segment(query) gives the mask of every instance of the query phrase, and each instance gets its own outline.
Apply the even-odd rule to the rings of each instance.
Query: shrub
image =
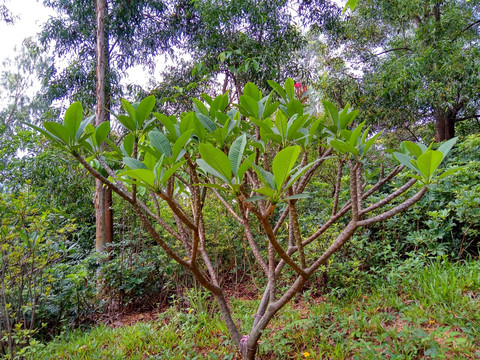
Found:
[[[62,149],[73,155],[93,176],[111,189],[131,205],[142,224],[168,256],[194,275],[197,281],[215,296],[228,329],[244,359],[254,359],[261,334],[275,314],[300,291],[315,271],[327,264],[331,256],[342,248],[357,230],[388,219],[412,206],[427,192],[429,186],[437,181],[436,170],[454,144],[455,139],[444,144],[437,150],[406,142],[394,156],[402,165],[395,168],[386,176],[375,180],[365,175],[369,160],[369,152],[379,134],[370,137],[362,124],[353,124],[357,113],[346,108],[339,111],[332,103],[324,102],[326,117],[318,119],[312,116],[296,96],[292,79],[288,79],[283,87],[273,81],[269,83],[275,91],[264,97],[254,84],[247,83],[236,107],[229,107],[229,93],[213,98],[203,94],[204,103],[194,98],[194,111],[176,117],[153,113],[154,119],[149,119],[156,102],[153,95],[136,104],[121,101],[126,114],[116,117],[128,132],[119,147],[108,138],[111,129],[108,122],[94,128],[84,116],[80,103],[73,103],[66,112],[63,124],[44,122],[45,129],[35,127]],[[256,276],[262,276],[266,284],[249,334],[242,336],[232,317],[208,244],[212,238],[205,218],[211,214],[210,198],[217,198],[222,206],[237,223],[237,232],[243,232],[245,242],[261,270]],[[309,197],[305,190],[323,164],[333,157],[337,160],[334,173],[337,180],[327,196],[333,195],[333,203],[325,218],[316,219],[315,228],[304,228],[300,222],[301,200]],[[368,206],[369,198],[404,169],[410,170],[411,179]],[[341,202],[343,176],[348,177],[348,201]],[[120,164],[120,170],[111,168],[106,160]],[[415,193],[409,192],[417,182],[423,184]],[[391,207],[392,200],[399,200],[398,205]],[[321,252],[316,246],[320,242]]]

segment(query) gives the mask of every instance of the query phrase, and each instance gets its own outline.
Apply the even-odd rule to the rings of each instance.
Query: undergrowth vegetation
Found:
[[[297,297],[266,330],[260,353],[260,359],[386,359],[457,359],[478,358],[480,354],[480,263],[476,261],[462,262],[455,264],[444,261],[437,261],[424,268],[401,276],[389,283],[378,282],[370,289],[351,289],[340,299],[333,293],[320,298],[309,296],[309,292]],[[90,331],[67,331],[47,345],[38,347],[30,358],[55,359],[214,359],[234,359],[235,346],[228,338],[227,330],[215,307],[209,306],[202,291],[188,293],[189,308],[179,307],[174,304],[154,321],[115,328],[102,325],[97,326]],[[257,300],[235,299],[230,304],[242,327],[248,327],[252,323]]]

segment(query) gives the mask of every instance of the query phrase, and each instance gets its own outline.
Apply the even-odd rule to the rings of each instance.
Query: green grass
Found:
[[[480,358],[480,261],[461,264],[436,263],[425,269],[397,278],[395,283],[380,283],[369,292],[349,291],[342,300],[330,295],[320,301],[310,297],[299,297],[276,317],[263,334],[260,352],[260,359],[304,359],[307,354],[309,359],[470,359]],[[203,304],[200,308],[181,311],[174,307],[161,314],[157,322],[142,323],[113,329],[100,324],[87,332],[77,331],[64,334],[40,349],[36,349],[33,359],[208,359],[235,359],[235,347],[229,339],[226,327],[212,308]],[[245,333],[251,324],[257,301],[242,301],[233,299],[231,306]]]

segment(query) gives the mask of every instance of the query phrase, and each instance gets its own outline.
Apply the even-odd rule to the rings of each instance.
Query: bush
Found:
[[[58,323],[77,321],[91,306],[93,292],[91,286],[76,283],[75,277],[84,274],[86,270],[75,255],[77,248],[71,242],[72,234],[75,230],[75,224],[71,222],[63,222],[63,226],[59,228],[55,226],[57,214],[38,201],[36,195],[28,187],[24,192],[20,191],[13,194],[0,193],[0,247],[1,251],[0,264],[0,353],[12,359],[17,351],[32,345],[32,336],[59,332]],[[85,274],[84,279],[91,278]]]
[[[378,223],[356,234],[349,243],[334,255],[335,259],[321,278],[322,282],[327,280],[329,288],[339,295],[343,294],[346,287],[369,287],[373,280],[380,278],[393,280],[394,274],[401,276],[409,271],[422,268],[429,260],[448,258],[456,260],[479,256],[480,213],[480,160],[477,156],[480,152],[480,134],[468,136],[458,142],[450,157],[445,164],[446,169],[461,166],[465,167],[450,177],[441,180],[410,210],[384,222]]]
[[[138,249],[136,241],[124,240],[113,245],[110,255],[115,255],[110,259],[103,259],[99,268],[99,280],[102,284],[103,297],[108,303],[109,307],[122,308],[135,305],[135,309],[150,309],[156,307],[157,303],[164,304],[174,288],[174,269],[179,266],[168,259],[160,247],[149,244],[142,250]]]

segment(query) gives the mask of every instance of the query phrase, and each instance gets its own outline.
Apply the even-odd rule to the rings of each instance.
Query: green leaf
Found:
[[[344,129],[346,128],[351,124],[358,114],[358,110],[353,111],[349,112],[349,107],[348,105],[340,112],[339,117],[339,121],[340,129]]]
[[[77,141],[77,143],[82,143],[86,141],[87,139],[91,138],[92,134],[94,134],[96,130],[94,126],[90,124],[86,124],[84,131],[83,129],[83,134]],[[78,131],[77,132],[78,134]]]
[[[128,157],[129,157],[133,154],[134,138],[133,134],[128,134],[124,139],[122,144],[121,147],[123,153]]]
[[[120,115],[118,116],[117,117],[118,121],[128,130],[132,132],[136,131],[135,130],[135,124],[132,118],[128,117],[124,115]]]
[[[358,150],[347,143],[340,140],[332,139],[328,142],[330,146],[331,146],[336,150],[342,154],[345,154],[350,153],[354,155],[358,155]]]
[[[86,126],[90,123],[93,118],[95,118],[95,115],[92,115],[88,117],[81,122],[79,127],[76,133],[76,139],[79,140],[81,136],[84,131]]]
[[[183,161],[175,163],[172,167],[171,167],[166,170],[161,180],[162,184],[165,186],[167,182],[170,178],[185,162],[186,161]]]
[[[295,139],[296,136],[299,131],[306,122],[308,119],[308,115],[305,115],[301,116],[297,116],[299,117],[294,116],[289,120],[288,125],[287,138],[290,139]]]
[[[304,108],[302,104],[299,100],[295,99],[291,99],[287,105],[287,107],[288,115],[291,117],[296,114],[301,115],[299,116],[303,115],[304,109]]]
[[[104,142],[110,131],[110,125],[109,121],[104,121],[96,128],[95,135],[95,140],[98,147],[100,148],[103,142]]]
[[[155,166],[157,163],[157,154],[152,153],[154,152],[148,151],[144,154],[143,161],[141,161],[145,164],[148,169],[153,170]],[[162,158],[163,154],[161,157]]]
[[[170,143],[166,136],[162,133],[156,130],[149,132],[149,137],[151,145],[159,152],[167,157],[171,157],[171,150]]]
[[[218,171],[211,166],[203,159],[197,159],[196,162],[200,169],[204,171],[205,173],[210,174],[218,178],[227,183],[229,183],[229,180],[219,171]]]
[[[237,176],[238,170],[240,166],[247,141],[246,140],[246,136],[247,135],[243,134],[234,141],[231,147],[229,152],[228,157],[231,163],[231,169],[234,176]]]
[[[179,130],[180,134],[182,134],[187,131],[194,129],[196,133],[197,131],[196,125],[198,125],[198,128],[205,133],[205,130],[201,124],[197,119],[196,113],[192,112],[190,112],[186,114],[182,114],[181,120],[179,126]]]
[[[267,104],[265,107],[264,111],[262,115],[262,118],[267,118],[273,114],[278,108],[280,104],[278,103],[280,102],[273,102],[275,103]]]
[[[360,135],[362,129],[365,124],[365,120],[364,122],[360,123],[351,133],[349,140],[349,145],[353,146],[353,147],[357,146]]]
[[[410,154],[417,158],[423,154],[423,152],[421,148],[416,144],[412,142],[408,141],[404,141],[403,144],[406,150],[409,151]]]
[[[152,95],[145,98],[139,103],[137,108],[136,111],[136,119],[138,124],[138,128],[142,128],[143,124],[147,118],[149,116],[155,105],[155,97]]]
[[[409,156],[405,154],[398,152],[394,152],[393,155],[396,160],[401,164],[414,171],[414,172],[418,172],[418,169],[411,163],[412,157]]]
[[[267,140],[271,140],[276,143],[281,144],[283,140],[281,136],[282,135],[272,134],[266,134],[261,136],[263,137],[261,138],[265,138]]]
[[[295,92],[294,83],[293,79],[289,78],[287,78],[284,85],[285,89],[285,91],[289,99],[289,100],[293,100],[295,97]]]
[[[68,152],[68,151],[62,144],[59,140],[60,140],[58,137],[53,134],[52,134],[44,129],[41,128],[33,124],[25,122],[22,121],[22,123],[36,130],[42,134],[55,143],[56,146]]]
[[[443,144],[439,146],[438,151],[440,151],[442,154],[443,152],[444,157],[448,154],[455,144],[458,139],[458,137],[455,137],[443,143]]]
[[[200,113],[206,116],[208,116],[209,113],[207,108],[205,106],[200,100],[193,98],[192,99],[192,100],[194,104],[193,106],[195,111],[197,114]]]
[[[163,114],[159,113],[153,113],[153,114],[157,120],[161,122],[168,131],[171,134],[176,136],[177,135],[175,127],[173,121],[168,117]]]
[[[230,161],[227,155],[220,150],[216,148],[210,144],[205,144],[203,143],[199,145],[199,151],[203,159],[214,169],[221,174],[225,180],[229,183],[231,183],[231,172],[232,166]]]
[[[64,124],[69,134],[69,138],[75,139],[77,132],[82,122],[83,114],[83,110],[82,106],[80,102],[76,102],[71,104],[66,111],[64,119]]]
[[[155,181],[158,183],[160,182],[162,177],[164,174],[164,170],[165,170],[163,166],[164,160],[166,158],[162,154],[156,163],[153,167],[153,172],[155,177]]]
[[[460,166],[462,167],[457,167],[446,171],[441,174],[438,178],[438,179],[442,179],[458,171],[465,170],[463,169],[469,168],[466,166]]]
[[[224,95],[220,95],[216,96],[214,100],[212,101],[210,97],[210,114],[213,118],[217,112],[218,112],[222,113],[225,109],[227,106],[229,101],[228,96],[228,92]],[[204,96],[209,96],[205,94],[204,94]]]
[[[131,121],[131,125],[132,123],[134,128],[129,130],[133,131],[137,128],[135,127],[136,121],[136,113],[135,109],[127,100],[123,99],[121,99],[122,106],[124,109],[129,115]]]
[[[123,163],[128,167],[133,170],[136,169],[147,169],[147,166],[139,160],[134,158],[128,157],[124,157],[123,159]]]
[[[122,152],[116,145],[116,144],[107,138],[106,140],[105,138],[105,141],[113,150],[114,151],[117,153],[121,155],[122,153]]]
[[[246,200],[246,201],[251,202],[259,201],[260,200],[264,200],[268,198],[265,196],[253,196],[247,199]]]
[[[359,0],[348,0],[342,12],[344,14],[349,7],[351,11],[354,11],[357,5],[358,1]]]
[[[284,191],[292,186],[299,177],[307,170],[312,167],[315,163],[316,162],[311,162],[313,163],[308,164],[305,166],[296,171],[296,173],[291,176],[289,180],[284,189]]]
[[[137,179],[152,187],[154,187],[155,176],[152,170],[151,170],[139,168],[136,169],[128,170],[122,173],[124,174],[131,177],[135,179]]]
[[[190,130],[185,132],[178,138],[173,147],[172,152],[172,156],[174,160],[174,161],[178,161],[181,156],[183,156],[182,150],[185,145],[190,141],[190,138],[193,132],[193,129]]]
[[[255,153],[253,153],[242,163],[237,171],[237,175],[236,175],[240,183],[243,179],[244,175],[246,172],[251,166],[251,162],[253,162],[255,158]]]
[[[219,190],[226,190],[228,189],[217,184],[209,183],[195,183],[197,184],[192,184],[192,186],[200,186],[204,187],[213,188]]]
[[[205,129],[210,132],[214,132],[217,128],[217,126],[212,119],[211,119],[207,116],[201,113],[196,113],[198,119]]]
[[[66,127],[61,124],[54,122],[45,121],[43,124],[46,130],[48,131],[56,137],[64,142],[64,143],[68,145],[70,141],[70,137],[75,138],[75,134],[71,135],[72,133]]]
[[[287,102],[286,93],[282,86],[274,81],[270,80],[267,80],[268,83],[272,88],[286,103],[286,100]]]
[[[252,117],[258,118],[259,110],[259,106],[257,101],[253,98],[247,95],[241,95],[239,101],[240,99],[240,105],[246,110],[247,114],[244,115],[250,116],[254,116]]]
[[[287,119],[285,115],[282,111],[278,111],[276,114],[275,119],[275,125],[279,132],[282,139],[282,140],[286,138],[287,133],[288,129],[288,123]]]
[[[250,82],[248,82],[245,86],[243,92],[243,94],[253,98],[253,100],[257,101],[261,100],[262,96],[261,92],[259,90],[256,85]]]
[[[429,181],[431,180],[433,174],[438,167],[442,161],[444,157],[442,152],[434,150],[426,150],[428,151],[418,157],[416,162],[418,168],[426,180]]]
[[[301,151],[300,146],[291,146],[293,147],[288,147],[280,151],[275,157],[273,161],[272,166],[273,173],[275,180],[276,189],[280,190],[282,186],[288,177]]]
[[[364,157],[367,153],[376,140],[383,132],[383,129],[382,131],[376,134],[370,139],[367,141],[362,151],[362,157]]]
[[[332,121],[338,132],[342,129],[341,128],[339,121],[339,116],[338,111],[334,104],[323,99],[322,103],[327,114]]]
[[[260,180],[263,183],[273,189],[275,189],[275,180],[273,174],[266,170],[254,164],[253,159],[255,158],[249,158],[248,160],[253,167],[257,174]]]
[[[261,188],[252,190],[263,195],[267,196],[268,198],[273,200],[275,198],[276,192],[276,191],[268,187],[263,187]]]
[[[283,198],[284,202],[286,200],[291,200],[304,199],[309,197],[312,195],[309,193],[299,193],[301,194],[296,194]]]

